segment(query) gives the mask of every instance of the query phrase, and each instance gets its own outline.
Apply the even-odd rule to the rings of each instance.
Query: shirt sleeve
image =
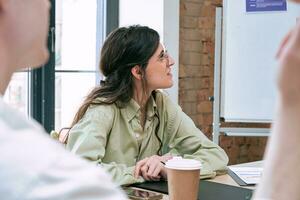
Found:
[[[83,118],[71,129],[66,147],[69,150],[73,153],[78,155],[93,162],[97,165],[101,165],[112,177],[114,182],[120,185],[125,185],[145,181],[141,178],[135,179],[133,175],[135,166],[127,166],[124,164],[119,164],[114,162],[110,163],[103,163],[102,160],[105,154],[105,148],[109,134],[111,130],[113,122],[114,112],[113,108],[110,106],[100,105],[102,106],[96,106],[89,109],[87,111]]]
[[[228,160],[228,157],[223,149],[216,144],[211,141],[197,128],[191,118],[186,115],[177,104],[172,103],[170,99],[166,97],[166,102],[165,103],[167,110],[167,131],[169,138],[169,147],[171,152],[175,152],[185,158],[195,159],[201,161],[202,165],[201,174],[201,178],[205,178],[214,177],[218,173],[222,173],[226,172]]]

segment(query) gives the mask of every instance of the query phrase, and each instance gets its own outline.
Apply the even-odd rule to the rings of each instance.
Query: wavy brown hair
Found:
[[[158,48],[160,40],[159,34],[154,30],[146,26],[134,25],[136,26],[122,27],[117,29],[109,34],[102,47],[99,67],[101,72],[106,78],[100,82],[100,86],[95,87],[88,95],[74,117],[71,127],[72,127],[81,120],[87,110],[91,105],[112,104],[116,103],[119,108],[127,104],[133,96],[133,77],[131,73],[132,68],[137,65],[139,66],[142,74],[142,86],[145,93],[147,86],[145,71],[148,61]],[[158,136],[158,126],[155,132],[155,134],[160,143],[160,147],[157,152],[159,153],[162,146],[161,140]]]

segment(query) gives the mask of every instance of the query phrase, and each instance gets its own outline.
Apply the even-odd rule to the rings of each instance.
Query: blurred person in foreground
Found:
[[[275,120],[272,129],[272,133],[270,137],[265,155],[264,173],[261,181],[255,193],[254,198],[256,200],[281,200],[286,199],[293,200],[300,199],[300,178],[297,170],[300,165],[300,83],[300,22],[291,30],[283,40],[282,44],[279,49],[277,56],[279,63],[278,88],[279,92],[279,98],[277,101],[277,111]],[[294,2],[300,3],[300,0],[294,0]]]
[[[12,199],[55,199],[73,200],[98,199],[106,200],[125,199],[118,187],[113,184],[109,176],[105,174],[101,168],[94,166],[68,152],[59,144],[51,140],[42,128],[35,122],[27,119],[3,102],[3,95],[14,72],[20,70],[24,67],[29,67],[40,66],[48,60],[47,39],[49,12],[50,4],[48,0],[0,0],[0,150],[1,154],[0,165],[0,193],[1,199],[9,200]]]

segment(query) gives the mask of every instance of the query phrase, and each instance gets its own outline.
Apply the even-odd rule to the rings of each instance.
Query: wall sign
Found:
[[[246,0],[246,12],[254,12],[271,11],[286,11],[287,9],[287,4],[286,0]]]

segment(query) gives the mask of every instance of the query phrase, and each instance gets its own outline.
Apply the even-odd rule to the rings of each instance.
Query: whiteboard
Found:
[[[229,122],[270,122],[273,118],[276,95],[276,81],[277,63],[275,57],[278,47],[282,39],[291,28],[296,24],[296,20],[300,13],[300,6],[293,3],[287,2],[287,11],[251,12],[246,12],[246,0],[224,0],[223,5],[223,25],[222,48],[222,64],[221,87],[221,109],[220,116]]]

